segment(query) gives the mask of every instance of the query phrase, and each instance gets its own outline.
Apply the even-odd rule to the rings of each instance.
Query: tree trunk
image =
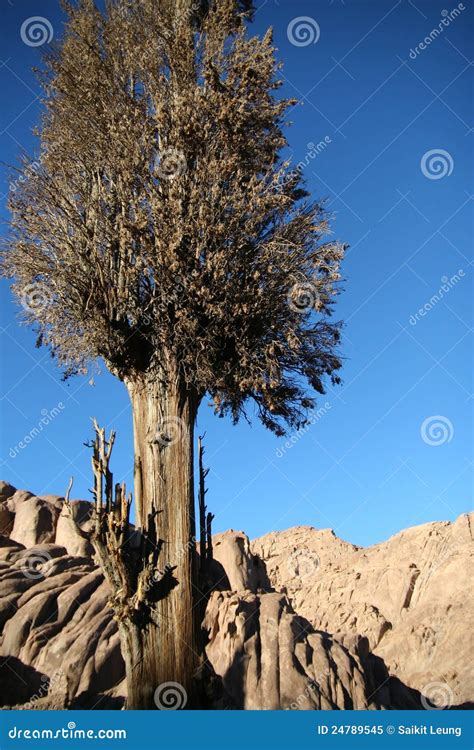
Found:
[[[198,608],[194,607],[194,585],[197,581],[193,468],[193,444],[194,426],[199,399],[175,381],[164,385],[158,378],[154,380],[142,380],[127,383],[132,405],[134,434],[135,467],[134,472],[136,525],[145,532],[154,526],[157,539],[163,540],[159,561],[160,573],[167,572],[172,580],[172,587],[168,594],[153,603],[150,621],[141,624],[139,628],[130,623],[123,623],[122,640],[127,671],[128,696],[127,709],[164,708],[160,694],[165,695],[168,683],[178,683],[176,689],[185,696],[182,700],[190,707],[195,707],[196,701],[193,678],[199,665],[199,635]]]

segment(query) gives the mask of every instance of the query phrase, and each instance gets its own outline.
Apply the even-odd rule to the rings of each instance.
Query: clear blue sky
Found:
[[[206,432],[206,458],[210,466],[208,503],[216,514],[215,531],[243,528],[251,537],[300,524],[334,528],[337,534],[360,545],[378,542],[408,526],[435,520],[452,519],[472,508],[472,150],[472,70],[473,4],[467,0],[457,18],[445,16],[457,5],[443,0],[320,0],[269,0],[259,3],[253,30],[260,34],[271,23],[284,66],[285,92],[303,100],[292,112],[293,126],[288,132],[294,164],[306,160],[305,175],[312,194],[329,199],[335,236],[351,245],[344,267],[345,291],[338,300],[336,316],[345,320],[343,385],[320,399],[319,406],[329,404],[321,418],[283,453],[284,443],[257,424],[233,427],[229,421],[215,418],[205,401],[201,408],[197,430]],[[7,283],[1,282],[1,476],[19,487],[42,493],[64,493],[70,474],[75,475],[74,497],[89,497],[90,455],[82,443],[91,436],[90,415],[118,432],[113,465],[116,477],[132,483],[131,415],[125,388],[104,371],[91,386],[85,377],[64,384],[47,351],[35,349],[35,334],[19,325]],[[21,148],[35,150],[31,130],[39,114],[38,89],[30,68],[38,63],[40,48],[24,44],[19,33],[23,22],[34,15],[48,19],[57,38],[62,33],[58,0],[4,0],[2,10],[0,150],[3,162],[14,163]],[[60,401],[65,407],[24,449],[17,449],[20,442]],[[293,26],[296,44],[288,39],[288,24],[302,15],[309,17],[315,43],[309,43],[298,20]],[[7,172],[2,168],[2,207],[8,190]],[[308,144],[325,141],[318,154],[308,155]],[[433,35],[443,18],[450,23]],[[446,276],[448,291],[438,293]],[[439,161],[428,153],[442,150]],[[418,47],[431,33],[431,44]],[[427,304],[424,316],[415,314]]]

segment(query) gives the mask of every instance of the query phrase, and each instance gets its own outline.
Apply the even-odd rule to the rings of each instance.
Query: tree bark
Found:
[[[177,683],[186,696],[183,700],[190,708],[196,706],[196,694],[193,681],[199,662],[199,634],[200,626],[193,587],[197,581],[193,465],[194,424],[199,402],[198,397],[180,384],[178,378],[164,382],[157,378],[153,380],[138,379],[127,383],[132,405],[134,436],[135,466],[134,472],[136,525],[146,534],[150,528],[156,529],[156,540],[163,540],[159,561],[160,574],[164,572],[173,579],[168,595],[153,602],[149,620],[138,627],[128,622],[122,624],[121,633],[127,670],[128,695],[127,708],[132,709],[156,708],[155,690],[168,683]]]

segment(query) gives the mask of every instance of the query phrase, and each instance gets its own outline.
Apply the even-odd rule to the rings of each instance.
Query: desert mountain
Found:
[[[215,590],[208,600],[203,626],[207,639],[207,664],[214,686],[208,707],[243,709],[330,709],[464,707],[473,699],[474,689],[469,657],[472,652],[472,516],[462,515],[455,523],[439,522],[408,529],[379,545],[361,549],[338,538],[332,531],[303,527],[272,533],[251,542],[243,532],[228,531],[213,538]],[[37,497],[1,481],[0,490],[0,705],[30,708],[121,708],[127,695],[116,623],[108,606],[109,589],[95,563],[89,537],[92,505],[84,501],[73,501],[68,508],[60,496]]]

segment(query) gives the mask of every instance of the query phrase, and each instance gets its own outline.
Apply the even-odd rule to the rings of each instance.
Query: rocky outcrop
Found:
[[[251,552],[249,538],[242,532],[229,531],[213,536],[213,547],[214,575],[216,588],[227,590],[238,591],[248,590],[255,593],[259,582],[257,568],[254,557]],[[219,581],[219,572],[222,576]]]
[[[206,652],[215,672],[222,677],[225,690],[235,708],[254,710],[292,709],[296,710],[319,709],[354,709],[377,708],[376,693],[356,657],[325,633],[316,632],[308,622],[294,613],[286,597],[280,593],[253,594],[249,592],[213,592],[208,605],[203,626],[209,630],[209,641]]]
[[[467,584],[473,577],[474,550],[472,532],[473,514],[459,516],[455,523],[437,522],[407,529],[383,543],[367,548],[358,548],[340,540],[331,531],[302,527],[264,536],[251,542],[251,551],[263,561],[272,587],[286,591],[296,611],[310,621],[314,627],[332,633],[337,640],[351,649],[362,635],[367,638],[371,651],[384,660],[390,672],[412,688],[422,691],[433,682],[444,683],[450,703],[460,705],[473,700],[474,680],[468,657],[474,644],[470,625],[474,615],[472,592]]]
[[[89,540],[89,537],[92,525],[92,507],[90,502],[79,500],[73,500],[67,506],[63,505],[61,512],[58,518],[55,539],[56,543],[65,547],[69,555],[86,556],[92,556],[93,552],[93,548]]]
[[[203,626],[208,634],[207,657],[223,688],[215,707],[243,709],[274,709],[423,708],[422,690],[434,681],[448,685],[448,705],[464,705],[474,694],[469,674],[470,631],[468,624],[471,611],[465,585],[472,541],[470,518],[464,515],[455,523],[430,524],[406,531],[375,547],[362,549],[338,539],[331,531],[302,527],[268,535],[251,543],[243,532],[228,531],[213,538],[214,557],[212,575],[216,585],[208,603]],[[124,668],[116,625],[108,604],[109,590],[93,559],[90,541],[91,505],[81,500],[67,504],[58,496],[37,497],[0,482],[0,519],[5,519],[0,544],[0,704],[38,708],[120,708],[125,700]]]
[[[58,507],[52,503],[38,497],[31,497],[17,505],[15,511],[13,527],[9,537],[27,547],[40,543],[49,543],[54,541],[56,536],[56,527],[60,511]]]
[[[69,556],[65,548],[51,543],[25,549],[17,542],[2,538],[3,561],[0,565],[0,587],[2,606],[0,610],[0,684],[10,686],[0,694],[3,705],[27,704],[28,708],[120,708],[125,700],[124,668],[116,625],[108,605],[109,589],[91,558]],[[215,704],[218,708],[247,709],[373,708],[395,705],[388,674],[383,668],[376,673],[371,665],[364,666],[356,653],[352,653],[326,633],[316,632],[310,623],[294,613],[284,594],[217,591],[210,596],[203,625],[208,632],[207,657],[214,673],[222,679],[223,693]],[[238,559],[241,537],[235,534],[235,549],[229,560]],[[404,706],[413,699],[409,691],[402,702]],[[225,546],[232,547],[232,537],[229,533]]]
[[[13,541],[3,539],[1,549],[3,560],[0,564],[0,630],[0,685],[7,679],[10,689],[1,692],[1,704],[12,705],[16,703],[33,702],[35,707],[42,707],[48,695],[48,707],[120,707],[123,703],[120,687],[124,671],[117,630],[107,603],[109,592],[101,574],[90,557],[69,556],[65,548],[54,544],[39,545],[26,549]]]

